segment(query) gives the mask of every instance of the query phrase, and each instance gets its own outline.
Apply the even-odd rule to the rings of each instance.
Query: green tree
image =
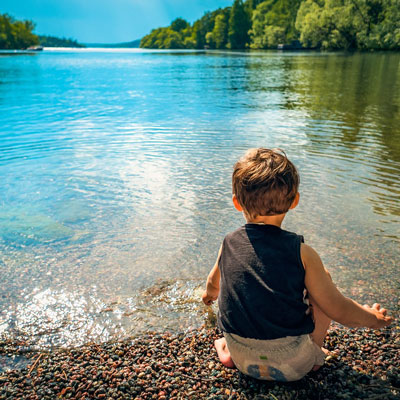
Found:
[[[181,35],[183,46],[183,48],[188,48],[193,49],[195,48],[195,44],[193,40],[192,39],[192,28],[189,23],[186,28],[182,29],[180,33]]]
[[[214,28],[212,32],[214,42],[217,49],[221,49],[226,47],[228,36],[228,26],[227,17],[223,12],[216,17],[215,22]]]
[[[203,31],[202,27],[201,20],[196,20],[193,25],[192,32],[191,40],[194,45],[193,47],[196,49],[203,49],[206,42],[205,37],[206,32],[203,37]]]
[[[249,36],[248,31],[250,27],[249,14],[247,13],[242,1],[243,0],[234,0],[230,13],[229,21],[228,36],[228,47],[232,49],[242,49],[246,47],[249,41]]]
[[[267,0],[260,3],[254,11],[252,15],[252,26],[250,31],[251,43],[252,48],[262,49],[268,47],[265,36],[265,28],[267,25],[266,19],[266,15],[270,12],[276,0]]]
[[[300,7],[297,15],[296,26],[300,33],[300,40],[305,46],[327,49],[357,49],[396,50],[400,49],[400,0],[324,0],[320,1],[306,0]]]
[[[312,0],[306,0],[300,7],[297,15],[296,26],[300,33],[300,40],[306,47],[310,47],[328,49],[347,49],[356,47],[356,29],[360,24],[360,15],[354,12],[355,10],[353,6],[350,2],[345,3],[345,0],[326,0],[322,6]]]
[[[364,0],[363,2],[352,0],[353,3],[364,24],[364,29],[359,29],[356,34],[357,47],[361,49],[392,50],[400,50],[400,0]]]
[[[273,25],[266,25],[264,31],[264,38],[265,48],[275,48],[280,44],[285,43],[286,41],[285,29],[279,26]]]
[[[187,21],[181,18],[177,18],[171,23],[170,28],[175,31],[177,32],[181,32],[184,29],[191,25],[187,22]]]
[[[207,33],[212,31],[214,23],[215,17],[212,12],[206,12],[203,17],[198,20],[194,22],[192,32],[192,38],[195,43],[195,49],[203,49],[207,43],[207,39],[206,37]]]
[[[30,46],[37,45],[39,42],[38,36],[33,33],[35,25],[30,21],[18,21],[13,18],[7,14],[0,14],[0,49],[25,49]]]
[[[274,48],[281,43],[289,43],[298,38],[299,34],[295,27],[297,12],[300,5],[300,0],[266,0],[258,5],[252,16],[252,27],[250,31],[251,43],[251,48]]]
[[[256,8],[263,0],[245,0],[243,4],[244,4],[244,7],[248,15],[249,29],[251,28],[251,23],[253,15],[253,13]]]
[[[205,39],[208,47],[213,48],[215,48],[215,44],[213,36],[213,33],[212,32],[208,32],[206,35]]]
[[[250,10],[254,10],[263,0],[245,0],[244,4],[246,8]]]
[[[172,49],[195,48],[195,43],[192,39],[192,28],[188,22],[181,18],[178,18],[173,21],[169,27],[164,27],[152,30],[149,34],[143,37],[140,43],[140,47],[144,48],[165,49]]]
[[[203,49],[205,45],[212,44],[211,48],[215,46],[213,36],[212,36],[215,25],[216,19],[218,15],[223,14],[226,16],[227,21],[230,9],[228,6],[227,8],[222,9],[218,9],[212,12],[206,12],[203,17],[198,20],[194,22],[192,30],[192,39],[195,43],[194,48]],[[207,34],[210,33],[210,35]]]
[[[180,49],[185,48],[184,39],[181,33],[171,29],[170,27],[165,27],[153,30],[150,34],[143,37],[140,43],[140,47],[144,48],[163,49]]]

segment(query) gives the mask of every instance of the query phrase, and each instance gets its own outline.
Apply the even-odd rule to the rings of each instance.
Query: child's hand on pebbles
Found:
[[[212,304],[217,298],[218,297],[211,296],[206,292],[208,291],[204,291],[204,292],[202,296],[202,300],[204,304],[208,306],[212,305]]]
[[[372,325],[369,327],[376,329],[382,328],[388,326],[392,323],[393,319],[392,317],[388,316],[387,315],[387,311],[385,308],[381,308],[380,304],[376,303],[375,302],[371,308],[368,304],[366,304],[362,306],[370,312],[370,313],[374,314],[376,318],[376,322]]]

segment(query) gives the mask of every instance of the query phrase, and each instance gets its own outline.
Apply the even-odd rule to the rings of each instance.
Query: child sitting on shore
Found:
[[[296,168],[282,151],[259,148],[250,150],[235,164],[232,178],[234,207],[243,213],[247,223],[226,236],[219,251],[218,258],[207,279],[206,289],[202,297],[204,304],[209,305],[218,298],[218,326],[223,332],[224,337],[214,342],[220,361],[227,367],[236,367],[243,373],[258,379],[285,381],[299,380],[310,371],[318,369],[324,362],[326,351],[322,347],[331,319],[350,327],[361,327],[380,328],[390,325],[392,318],[386,315],[387,311],[378,304],[362,306],[344,295],[336,288],[316,251],[304,243],[303,237],[282,229],[281,225],[289,209],[294,209],[299,201],[299,176]]]

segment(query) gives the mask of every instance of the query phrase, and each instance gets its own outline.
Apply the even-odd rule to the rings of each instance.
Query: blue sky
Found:
[[[234,0],[0,0],[0,13],[7,13],[18,19],[30,19],[36,23],[35,33],[53,35],[63,37],[72,37],[83,43],[95,42],[100,43],[112,43],[129,41],[140,38],[155,28],[168,25],[175,17],[182,17],[192,22],[202,16],[204,12],[231,5]]]

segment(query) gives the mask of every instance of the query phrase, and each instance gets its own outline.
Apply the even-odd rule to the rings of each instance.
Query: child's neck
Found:
[[[247,223],[259,224],[274,225],[280,227],[281,227],[283,221],[286,215],[286,213],[282,214],[270,216],[258,216],[254,218],[250,218],[246,216],[245,217]]]

